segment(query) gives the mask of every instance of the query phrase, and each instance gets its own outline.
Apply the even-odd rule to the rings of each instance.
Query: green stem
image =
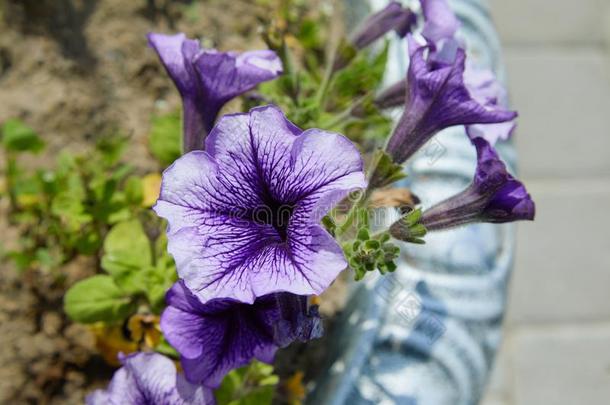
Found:
[[[10,212],[15,212],[17,209],[17,195],[15,189],[14,178],[17,172],[17,163],[15,157],[10,151],[6,151],[6,170],[5,174],[6,184],[6,189],[9,197],[10,207]]]
[[[372,192],[372,189],[367,188],[356,202],[352,206],[348,212],[346,216],[345,220],[341,226],[335,231],[335,236],[339,237],[349,230],[358,214],[358,211],[365,206]]]
[[[342,236],[344,233],[348,231],[352,224],[358,213],[358,210],[365,206],[373,192],[376,187],[371,178],[369,178],[369,182],[366,188],[363,193],[350,209],[348,212],[344,222],[341,226],[336,229],[335,235],[338,237]],[[378,165],[380,160],[376,160],[373,164],[375,165],[370,169],[369,173],[371,173],[370,177],[374,176]]]
[[[370,93],[365,95],[360,98],[352,105],[347,109],[343,111],[336,115],[332,121],[328,124],[326,124],[326,129],[331,129],[342,122],[344,120],[350,117],[355,108],[356,108],[363,104],[366,100],[369,97]]]
[[[316,105],[320,106],[320,109],[323,110],[324,108],[324,102],[334,71],[333,66],[335,58],[334,53],[335,55],[336,51],[334,51],[332,56],[329,61],[325,69],[324,75],[319,89],[316,95]]]

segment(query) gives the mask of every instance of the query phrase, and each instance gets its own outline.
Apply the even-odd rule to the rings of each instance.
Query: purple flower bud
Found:
[[[417,20],[416,16],[412,11],[407,8],[403,8],[399,2],[393,1],[382,10],[369,16],[359,26],[350,36],[349,41],[356,49],[363,49],[383,36],[389,31],[394,30],[402,38],[408,34]]]
[[[401,106],[403,106],[405,102],[407,91],[407,83],[406,78],[397,82],[383,90],[378,94],[374,101],[374,103],[378,108],[385,109]]]
[[[484,138],[475,138],[473,142],[477,150],[477,167],[473,182],[466,190],[432,207],[424,212],[421,222],[429,231],[447,229],[475,222],[504,223],[522,220],[533,220],[535,216],[535,205],[524,185],[508,173],[505,165],[501,160],[492,146]]]
[[[228,115],[221,118],[206,140],[206,152],[194,151],[181,157],[164,172],[160,197],[154,209],[158,215],[168,220],[168,249],[175,259],[178,273],[190,290],[203,302],[222,297],[252,304],[257,298],[271,293],[285,291],[300,295],[321,294],[347,265],[341,247],[319,223],[326,213],[352,190],[366,186],[361,156],[355,145],[341,135],[316,129],[302,131],[286,119],[276,106],[253,108],[249,113]]]
[[[396,163],[401,163],[407,160],[440,130],[457,125],[467,125],[481,123],[496,123],[510,121],[516,117],[517,113],[499,108],[492,108],[482,105],[472,97],[464,83],[465,51],[449,42],[441,51],[426,56],[429,46],[418,46],[413,38],[409,37],[411,60],[407,76],[408,88],[405,110],[387,145],[387,151]]]
[[[161,327],[166,338],[179,352],[186,377],[189,381],[214,388],[218,387],[224,377],[230,370],[246,365],[254,358],[271,364],[277,348],[286,346],[296,340],[305,341],[320,337],[322,333],[321,321],[314,308],[307,309],[307,297],[286,293],[277,293],[258,298],[253,304],[245,304],[233,300],[219,299],[202,304],[182,283],[178,281],[166,295],[167,307],[161,316]]]
[[[86,405],[145,405],[152,404],[175,405],[214,405],[215,401],[212,391],[208,388],[202,386],[189,383],[182,374],[177,373],[176,368],[172,360],[158,353],[136,353],[121,358],[123,367],[116,371],[107,389],[94,391],[86,399]]]
[[[183,101],[183,148],[185,153],[194,150],[203,149],[204,139],[213,126],[217,115],[227,101],[253,88],[259,83],[273,79],[282,73],[282,63],[274,52],[269,50],[251,51],[240,54],[232,52],[219,52],[215,50],[201,49],[199,41],[188,39],[184,34],[168,35],[152,33],[148,35],[149,43],[155,50],[180,93]]]

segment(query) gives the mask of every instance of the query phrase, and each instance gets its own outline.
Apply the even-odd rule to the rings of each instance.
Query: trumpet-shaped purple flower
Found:
[[[477,69],[473,67],[466,69],[464,76],[465,84],[471,95],[478,103],[490,109],[500,109],[507,104],[507,93],[504,87],[499,82],[491,71],[487,69]],[[492,145],[501,140],[506,140],[510,138],[516,126],[516,122],[511,121],[495,124],[484,124],[468,125],[466,128],[468,134],[471,139],[478,137],[484,138]]]
[[[461,25],[454,13],[449,6],[446,0],[420,0],[425,21],[422,33],[426,40],[432,43],[437,44],[444,40],[452,39]]]
[[[350,36],[349,41],[356,49],[363,49],[383,36],[390,31],[393,30],[402,38],[406,36],[411,30],[417,19],[416,15],[410,9],[404,8],[398,1],[392,1],[382,10],[369,16],[359,26]]]
[[[321,218],[352,189],[366,186],[362,160],[356,148],[346,137],[316,129],[302,131],[288,121],[276,106],[253,108],[249,113],[229,115],[221,118],[206,140],[206,152],[195,151],[181,157],[164,172],[160,197],[154,208],[158,215],[168,220],[168,249],[175,259],[179,275],[191,291],[203,302],[222,297],[252,304],[256,298],[275,292],[285,291],[300,295],[320,294],[347,265],[340,246],[320,224]]]
[[[510,121],[516,117],[516,113],[499,108],[480,104],[469,92],[464,83],[465,60],[466,56],[464,50],[458,47],[446,47],[441,53],[435,53],[433,59],[426,58],[427,46],[418,46],[411,37],[410,42],[411,59],[407,77],[408,83],[407,96],[404,112],[388,143],[387,151],[398,164],[409,158],[440,130],[457,125],[468,125],[480,123],[496,123]]]
[[[533,220],[535,215],[535,205],[524,185],[508,173],[505,165],[501,160],[492,146],[484,138],[475,138],[473,142],[477,150],[477,167],[473,182],[466,190],[432,207],[424,212],[420,222],[429,230],[435,230],[446,229],[470,223],[479,222],[502,223],[523,220]]]
[[[209,388],[189,383],[182,374],[177,373],[175,365],[169,358],[157,353],[138,353],[120,358],[124,366],[116,371],[107,389],[94,391],[86,399],[86,405],[147,405],[151,404],[166,405],[213,405],[215,402],[213,394]]]
[[[148,35],[149,44],[154,48],[181,95],[183,102],[183,139],[185,152],[202,149],[204,145],[204,138],[212,128],[217,115],[226,102],[265,81],[272,80],[282,73],[282,63],[273,51],[267,50],[251,51],[240,54],[232,52],[221,52],[211,49],[201,49],[198,41],[186,38],[185,34],[168,35],[152,33]]]
[[[271,363],[277,349],[297,340],[305,341],[322,336],[321,322],[314,307],[308,311],[306,297],[287,293],[277,293],[258,298],[253,304],[245,304],[233,300],[217,299],[203,304],[179,281],[172,288],[165,297],[168,305],[161,317],[161,327],[166,338],[179,351],[186,378],[190,381],[216,388],[230,370],[247,364],[254,358],[264,362]]]

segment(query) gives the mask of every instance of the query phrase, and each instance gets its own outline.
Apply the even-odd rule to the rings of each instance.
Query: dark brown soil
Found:
[[[166,0],[0,0],[0,122],[13,117],[19,117],[40,133],[49,147],[44,157],[27,162],[33,166],[50,164],[57,151],[64,148],[78,150],[91,145],[92,141],[116,131],[132,136],[128,157],[131,163],[143,170],[155,169],[156,165],[148,154],[146,141],[151,115],[156,112],[171,111],[179,106],[178,96],[154,54],[147,46],[145,35],[150,31],[173,33],[183,31],[221,49],[243,49],[262,46],[257,35],[257,16],[263,12],[257,2],[246,0],[171,1]],[[96,353],[94,337],[85,327],[68,322],[60,307],[66,286],[93,273],[96,266],[90,259],[78,258],[60,271],[64,279],[34,270],[20,275],[8,263],[0,263],[0,404],[81,404],[85,394],[95,387],[105,385],[113,371]],[[6,222],[6,201],[1,201],[0,209],[0,246],[9,251],[19,236]]]

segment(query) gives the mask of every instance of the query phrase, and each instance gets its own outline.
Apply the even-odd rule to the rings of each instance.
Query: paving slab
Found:
[[[563,322],[610,319],[610,178],[595,180],[578,179],[572,180],[563,179],[539,181],[526,179],[526,184],[537,205],[537,216],[535,222],[519,223],[515,267],[509,295],[508,324]]]
[[[610,8],[610,2],[605,0],[489,0],[492,13],[500,34],[506,44],[540,44],[559,43],[569,45],[588,43],[594,43],[603,41]]]
[[[520,112],[519,125],[515,138],[519,154],[521,172],[527,177],[578,177],[610,175],[610,66],[607,55],[601,50],[593,47],[570,49],[530,49],[507,47],[505,53],[513,106]]]
[[[512,354],[515,371],[515,405],[538,405],[542,404],[563,405],[586,404],[607,404],[610,395],[610,325],[582,325],[577,325],[536,330],[526,330],[515,335]]]

